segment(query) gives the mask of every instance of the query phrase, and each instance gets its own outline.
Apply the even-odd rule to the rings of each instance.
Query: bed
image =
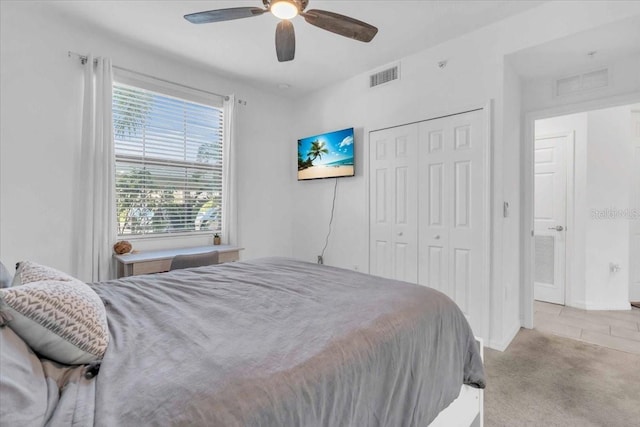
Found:
[[[71,366],[40,358],[9,328],[2,328],[2,383],[0,399],[10,405],[0,405],[0,425],[140,426],[145,425],[273,426],[406,426],[451,425],[448,419],[465,419],[481,424],[481,391],[485,384],[480,349],[463,314],[448,297],[432,289],[341,269],[284,258],[267,258],[89,284],[105,305],[109,340],[96,377],[86,378],[87,365]],[[12,375],[4,375],[9,366]]]

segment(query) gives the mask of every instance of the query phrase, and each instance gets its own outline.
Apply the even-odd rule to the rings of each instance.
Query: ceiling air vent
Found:
[[[369,84],[371,88],[387,83],[394,81],[399,79],[399,64],[396,65],[381,71],[375,73],[370,76]]]
[[[608,68],[598,70],[566,77],[556,80],[555,85],[555,95],[558,96],[570,95],[589,90],[606,87],[609,85],[609,72]]]

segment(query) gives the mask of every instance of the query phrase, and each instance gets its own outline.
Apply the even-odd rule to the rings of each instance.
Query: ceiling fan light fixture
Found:
[[[276,53],[279,62],[285,62],[293,60],[295,56],[295,33],[293,24],[291,20],[297,15],[301,15],[307,23],[327,31],[362,42],[369,42],[374,38],[378,31],[376,27],[345,15],[317,9],[306,11],[310,0],[262,0],[263,8],[249,6],[245,7],[235,7],[198,12],[184,15],[185,19],[194,24],[201,24],[228,21],[259,16],[269,12],[281,20],[277,24],[275,37]]]
[[[291,19],[298,15],[299,11],[297,6],[292,2],[288,0],[277,0],[271,4],[270,9],[269,9],[273,15],[280,19]]]

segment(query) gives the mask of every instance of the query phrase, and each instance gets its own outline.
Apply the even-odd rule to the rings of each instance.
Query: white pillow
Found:
[[[21,338],[9,328],[0,328],[0,398],[0,424],[8,426],[44,426],[46,422],[48,389],[47,382],[41,361]]]
[[[28,278],[37,276],[37,272],[44,271],[36,264],[21,264],[21,286],[0,289],[0,325],[7,325],[15,332],[34,350],[44,357],[65,364],[85,364],[102,358],[109,342],[109,337],[105,308],[99,296],[85,283],[67,276],[70,280],[43,280],[25,283]]]

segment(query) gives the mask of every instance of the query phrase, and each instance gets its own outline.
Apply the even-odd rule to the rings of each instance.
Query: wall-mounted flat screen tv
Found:
[[[298,180],[305,180],[340,177],[347,177],[355,175],[354,161],[354,128],[348,128],[342,130],[326,133],[305,138],[298,140]]]

